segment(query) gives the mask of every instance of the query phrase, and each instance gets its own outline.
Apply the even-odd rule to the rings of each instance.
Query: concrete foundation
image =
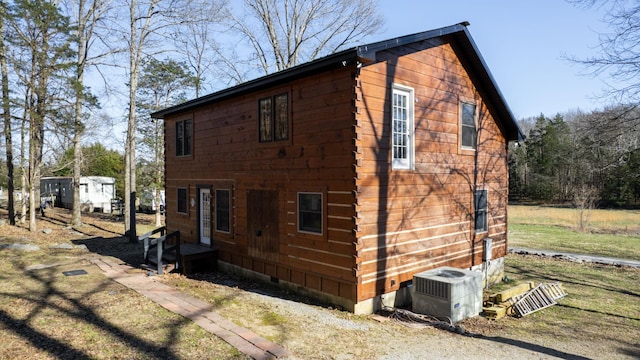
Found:
[[[371,314],[384,308],[397,308],[408,307],[412,302],[411,292],[412,288],[411,284],[398,290],[387,293],[356,303],[347,299],[303,287],[297,284],[278,279],[277,285],[288,290],[315,299],[320,303],[331,304],[358,315],[362,315]],[[471,268],[472,271],[482,272],[483,282],[482,282],[484,288],[486,285],[486,275],[488,272],[489,284],[499,283],[504,278],[504,257],[491,260],[487,268],[484,263]],[[225,272],[237,274],[247,278],[254,279],[268,283],[273,283],[270,276],[252,271],[226,262],[218,261],[218,270]]]

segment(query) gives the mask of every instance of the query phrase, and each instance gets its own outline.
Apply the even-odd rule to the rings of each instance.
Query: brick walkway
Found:
[[[183,316],[193,321],[204,329],[219,337],[243,353],[255,359],[272,359],[284,357],[290,354],[282,347],[261,337],[247,329],[238,326],[218,314],[212,310],[212,305],[187,295],[177,290],[141,273],[128,273],[124,270],[132,268],[117,264],[107,258],[92,258],[91,262],[99,267],[108,277],[121,284],[136,291],[170,311]]]

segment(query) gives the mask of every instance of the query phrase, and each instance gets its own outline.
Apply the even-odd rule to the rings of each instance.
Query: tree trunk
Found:
[[[12,136],[12,129],[11,122],[8,73],[8,68],[6,56],[5,37],[5,30],[4,21],[0,21],[0,65],[2,88],[2,101],[4,125],[4,130],[6,150],[6,161],[8,180],[7,186],[8,196],[8,208],[9,225],[16,225],[15,218],[14,183],[13,149]],[[6,9],[6,5],[3,0],[0,4],[2,7],[2,13],[4,14]]]
[[[84,101],[84,91],[83,87],[85,60],[86,55],[85,51],[87,43],[86,32],[86,22],[84,12],[84,0],[78,1],[78,27],[77,31],[78,37],[77,41],[78,47],[76,70],[76,89],[74,131],[72,140],[73,146],[73,200],[71,226],[78,227],[82,225],[81,213],[80,190],[80,185],[82,157],[81,141],[84,129],[82,118],[82,110]]]

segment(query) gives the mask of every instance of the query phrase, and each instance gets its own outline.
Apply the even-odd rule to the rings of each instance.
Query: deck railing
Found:
[[[176,264],[180,255],[179,251],[180,237],[179,231],[175,231],[166,235],[166,227],[163,226],[146,233],[138,237],[138,242],[143,242],[144,252],[144,260],[147,265],[149,262],[149,253],[155,246],[156,250],[157,271],[160,276],[163,272],[163,260],[164,252],[176,249]],[[173,238],[175,239],[172,246],[166,247],[166,241]],[[160,232],[160,237],[156,238],[151,238],[151,236]]]

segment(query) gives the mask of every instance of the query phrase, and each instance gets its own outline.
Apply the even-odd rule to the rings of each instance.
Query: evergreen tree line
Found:
[[[624,107],[620,106],[590,113],[574,112],[549,118],[542,114],[538,117],[520,120],[520,125],[527,138],[522,144],[512,144],[509,153],[510,201],[530,200],[573,205],[580,208],[600,207],[640,207],[640,110],[635,107]]]

